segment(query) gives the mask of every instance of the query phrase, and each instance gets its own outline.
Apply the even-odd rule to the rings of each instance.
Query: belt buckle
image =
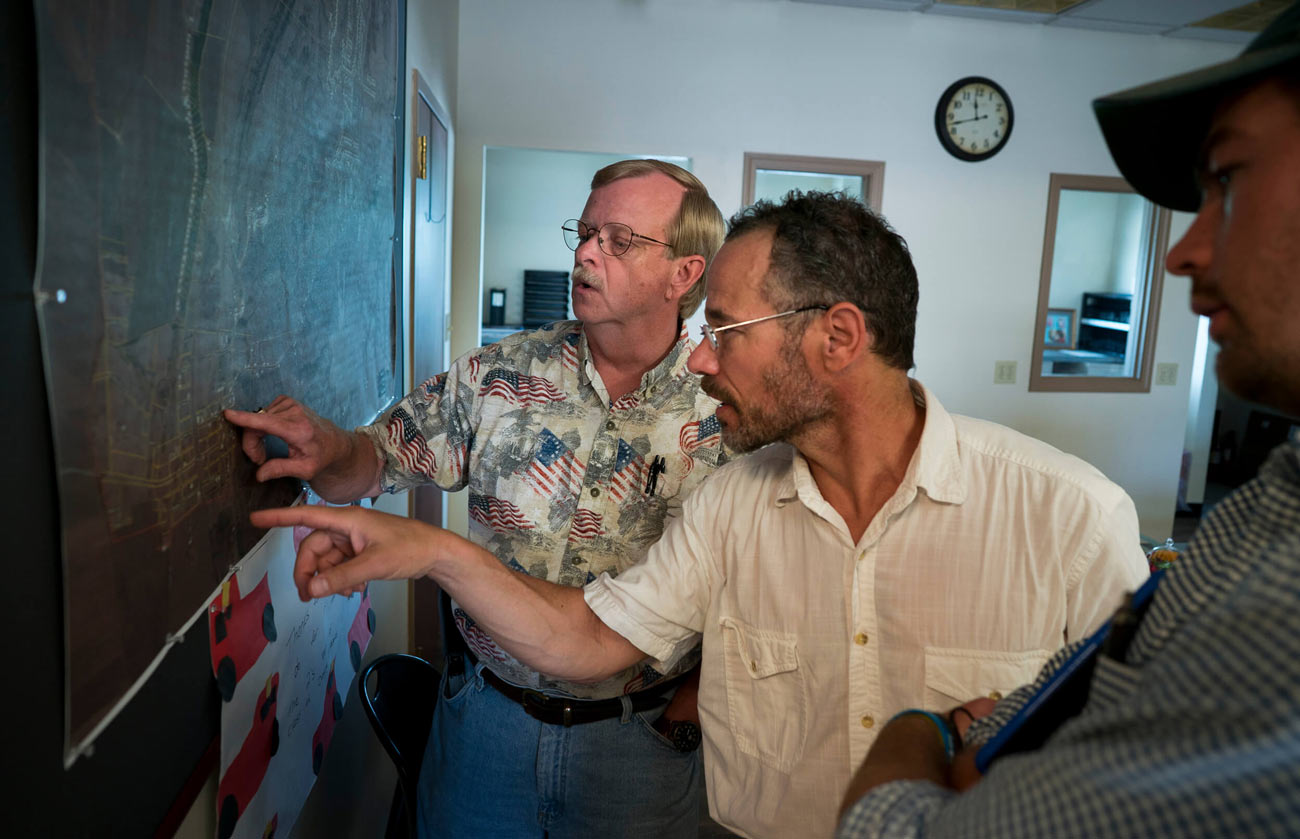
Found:
[[[540,715],[550,709],[547,703],[552,700],[559,699],[530,688],[525,688],[522,692],[522,703],[526,711],[531,715],[545,722]],[[573,725],[572,712],[572,705],[568,700],[564,700],[562,710],[562,725],[568,727]]]

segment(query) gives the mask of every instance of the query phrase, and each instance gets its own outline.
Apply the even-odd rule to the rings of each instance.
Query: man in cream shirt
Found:
[[[829,836],[849,777],[890,715],[910,706],[948,707],[972,695],[998,694],[1028,679],[1060,645],[1094,630],[1145,575],[1134,506],[1123,491],[1078,459],[1001,426],[948,414],[930,392],[910,378],[917,295],[916,275],[903,240],[860,203],[842,196],[812,193],[754,206],[733,219],[727,242],[710,269],[704,338],[690,360],[706,392],[718,400],[725,442],[739,452],[779,443],[720,469],[695,491],[643,563],[570,592],[513,573],[462,539],[408,520],[351,510],[264,511],[253,518],[261,526],[306,523],[324,530],[303,543],[296,574],[303,597],[344,591],[370,578],[429,575],[442,584],[500,645],[541,672],[590,681],[645,657],[669,664],[702,642],[703,658],[699,703],[711,814],[746,837]]]

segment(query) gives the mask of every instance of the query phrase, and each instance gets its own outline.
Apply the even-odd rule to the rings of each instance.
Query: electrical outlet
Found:
[[[1013,360],[1004,360],[1002,361],[995,361],[994,376],[994,384],[1015,384],[1016,380],[1016,376],[1017,362]]]
[[[1155,380],[1155,384],[1165,386],[1175,385],[1177,381],[1178,363],[1158,363],[1156,367]]]

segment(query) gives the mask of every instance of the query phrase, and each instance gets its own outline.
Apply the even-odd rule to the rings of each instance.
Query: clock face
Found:
[[[1000,85],[984,77],[972,76],[958,80],[948,87],[940,98],[935,111],[935,127],[941,144],[954,156],[966,161],[980,161],[993,156],[1004,146],[1012,130],[1014,117],[1011,101]]]

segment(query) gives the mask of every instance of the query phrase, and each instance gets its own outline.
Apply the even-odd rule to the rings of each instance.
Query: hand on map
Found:
[[[326,507],[314,505],[256,511],[249,515],[253,525],[263,528],[301,525],[315,529],[302,542],[299,548],[293,576],[301,599],[305,601],[334,594],[349,595],[373,580],[411,579],[426,575],[445,540],[459,537],[416,520],[358,507]]]
[[[259,466],[256,475],[258,481],[267,481],[284,477],[294,477],[309,481],[321,496],[332,502],[347,502],[360,497],[377,494],[381,464],[372,446],[358,435],[344,430],[290,397],[281,395],[264,408],[252,412],[226,408],[223,414],[228,421],[242,429],[241,446],[246,455]],[[268,458],[265,441],[267,435],[282,438],[288,449],[287,456]]]

